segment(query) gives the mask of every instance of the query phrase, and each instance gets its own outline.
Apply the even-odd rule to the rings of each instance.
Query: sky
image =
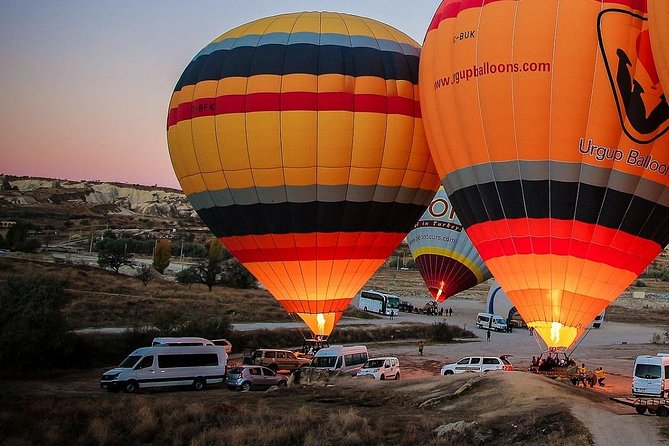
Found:
[[[396,27],[420,43],[440,0],[311,0],[222,0],[214,1],[192,0],[0,0],[0,174],[47,177],[74,180],[113,181],[180,188],[170,162],[166,138],[166,122],[169,100],[178,78],[195,54],[216,37],[237,26],[266,16],[299,11],[336,11],[369,17]]]

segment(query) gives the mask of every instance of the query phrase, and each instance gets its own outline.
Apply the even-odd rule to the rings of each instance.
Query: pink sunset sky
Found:
[[[114,181],[179,188],[169,157],[165,132],[168,103],[175,84],[187,64],[198,51],[217,36],[236,26],[265,16],[304,10],[327,10],[363,15],[395,26],[420,42],[440,0],[423,0],[416,2],[379,0],[351,1],[231,1],[225,0],[216,2],[171,0],[152,2],[120,0],[112,1],[0,0],[0,86],[2,93],[0,104],[0,174],[47,177],[64,179]]]

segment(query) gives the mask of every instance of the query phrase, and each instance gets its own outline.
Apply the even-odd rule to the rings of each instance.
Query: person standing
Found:
[[[486,333],[486,342],[490,342],[491,336],[491,332],[489,328]]]
[[[448,315],[449,317],[452,316],[452,309],[450,306],[448,310]]]
[[[605,373],[602,367],[598,367],[595,372],[596,378],[597,378],[597,382],[599,385],[600,386],[604,387]]]
[[[424,344],[422,340],[420,342],[419,340],[418,347],[419,355],[422,356],[423,356]]]

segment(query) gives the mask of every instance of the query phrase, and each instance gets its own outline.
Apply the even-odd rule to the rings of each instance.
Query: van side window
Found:
[[[158,354],[158,366],[161,368],[194,367],[209,366],[218,366],[218,355],[214,353],[210,354],[184,354],[180,355],[172,354]]]
[[[335,369],[341,368],[343,365],[343,357],[341,356],[340,355],[337,359],[336,366],[335,364]]]
[[[276,352],[272,351],[266,351],[265,354],[265,358],[275,358],[276,356]]]
[[[664,379],[668,379],[669,381],[669,365],[667,365],[666,367],[665,365],[664,375]]]
[[[483,364],[495,364],[495,365],[499,364],[499,360],[498,362],[497,358],[483,358]]]
[[[154,361],[154,357],[152,356],[146,356],[139,362],[135,368],[135,370],[138,370],[150,367],[152,366]]]
[[[470,360],[470,358],[464,358],[457,362],[458,365],[462,365],[469,364]]]
[[[479,364],[481,362],[481,358],[475,357],[476,358],[471,358],[471,364]]]
[[[252,375],[261,375],[261,369],[259,368],[249,368],[249,374]]]

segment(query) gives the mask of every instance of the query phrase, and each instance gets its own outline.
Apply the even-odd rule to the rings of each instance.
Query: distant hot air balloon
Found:
[[[525,321],[536,330],[550,348],[569,348],[594,318],[632,282],[669,242],[669,108],[659,85],[654,84],[651,60],[639,58],[648,42],[644,35],[647,29],[645,0],[619,1],[559,0],[444,0],[438,8],[425,39],[420,68],[421,104],[433,158],[448,194],[474,245]]]
[[[298,314],[316,335],[328,336],[351,299],[393,251],[425,209],[440,184],[425,141],[417,91],[419,45],[398,30],[376,21],[346,14],[307,12],[268,17],[240,26],[218,37],[195,56],[179,79],[171,100],[167,126],[170,155],[178,180],[196,211],[226,248],[269,290],[287,311]]]
[[[490,273],[463,228],[442,186],[439,190],[426,211],[408,235],[406,239],[417,266],[432,296],[436,301],[441,302],[452,295],[476,285],[490,278]]]
[[[669,90],[669,1],[665,0],[648,0],[648,26],[650,34],[650,42],[652,49],[654,61],[656,66],[659,79],[665,90]]]

